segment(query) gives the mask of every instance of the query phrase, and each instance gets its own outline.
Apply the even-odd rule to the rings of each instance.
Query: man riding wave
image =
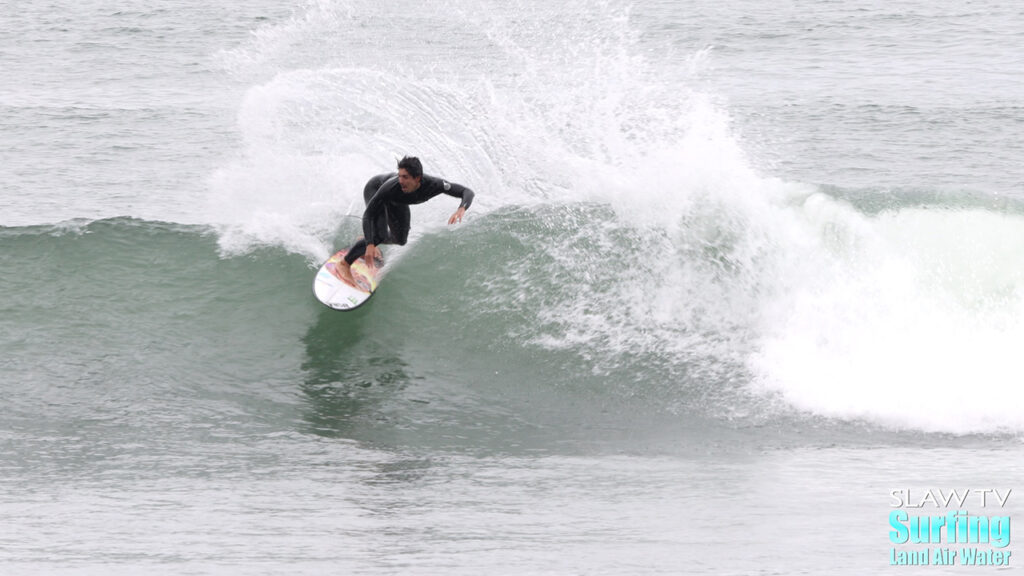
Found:
[[[363,217],[363,237],[356,241],[335,269],[337,276],[344,281],[355,286],[350,267],[358,258],[363,257],[368,266],[373,267],[381,258],[378,246],[382,244],[404,245],[407,241],[411,222],[410,205],[423,203],[442,193],[461,199],[460,207],[449,219],[448,224],[461,222],[474,197],[474,192],[469,188],[432,176],[423,174],[422,164],[418,158],[405,156],[398,163],[398,172],[378,175],[369,180],[364,189],[364,198],[366,205]]]

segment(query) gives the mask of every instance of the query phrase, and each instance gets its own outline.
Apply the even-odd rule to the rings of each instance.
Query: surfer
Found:
[[[422,203],[442,193],[461,199],[460,207],[449,219],[448,224],[461,222],[474,197],[474,192],[467,187],[424,174],[419,158],[406,156],[397,163],[398,172],[378,175],[369,180],[364,189],[364,198],[366,205],[363,217],[363,236],[352,245],[342,261],[338,263],[336,271],[338,276],[347,283],[356,285],[349,267],[361,256],[371,268],[375,261],[382,259],[378,248],[380,244],[405,245],[410,228],[410,214],[409,205]]]

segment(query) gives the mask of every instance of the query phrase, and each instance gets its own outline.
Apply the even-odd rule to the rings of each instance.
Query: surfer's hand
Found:
[[[367,244],[365,252],[364,259],[368,267],[372,269],[375,265],[375,260],[382,259],[380,255],[380,251],[376,246],[372,244]]]
[[[465,214],[465,207],[461,207],[449,218],[448,224],[451,225],[457,223],[461,223],[463,215]]]

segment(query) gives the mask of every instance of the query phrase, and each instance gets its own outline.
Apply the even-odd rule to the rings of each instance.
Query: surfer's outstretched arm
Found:
[[[472,203],[475,196],[474,192],[469,188],[458,184],[452,183],[444,182],[444,193],[462,200],[457,211],[449,218],[448,225],[463,221],[462,218]]]

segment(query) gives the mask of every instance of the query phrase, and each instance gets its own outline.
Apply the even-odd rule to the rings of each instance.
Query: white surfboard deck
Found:
[[[315,277],[313,285],[314,294],[319,301],[332,309],[345,311],[357,308],[369,300],[378,286],[378,282],[382,274],[382,268],[378,266],[369,268],[362,258],[355,260],[350,269],[353,277],[356,281],[357,286],[353,286],[342,280],[335,273],[337,264],[346,254],[348,250],[341,250],[329,258],[319,269]]]

